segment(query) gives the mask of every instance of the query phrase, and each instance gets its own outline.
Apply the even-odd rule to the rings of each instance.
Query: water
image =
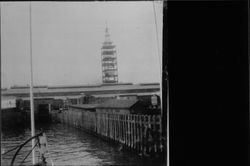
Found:
[[[152,159],[146,159],[139,156],[133,153],[126,151],[120,151],[120,145],[114,145],[97,137],[84,132],[79,129],[77,129],[60,124],[49,124],[45,126],[42,126],[47,136],[49,154],[46,154],[46,160],[50,166],[53,161],[53,165],[160,165],[159,160],[155,161]],[[2,152],[5,151],[5,152],[19,144],[30,138],[30,128],[22,128],[17,130],[12,130],[2,131]],[[31,142],[26,146],[25,146],[15,160],[15,164],[18,166],[31,148]],[[16,151],[14,151],[2,156],[2,165],[9,165],[13,156]],[[25,161],[23,165],[31,165],[31,154]],[[39,126],[36,128],[40,128]],[[38,158],[38,152],[37,155]]]

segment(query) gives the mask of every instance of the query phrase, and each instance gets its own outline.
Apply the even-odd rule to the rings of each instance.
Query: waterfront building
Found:
[[[96,112],[99,113],[103,113],[120,114],[130,114],[130,112],[132,108],[132,106],[138,102],[138,100],[136,99],[111,99],[107,101],[99,104],[96,109]]]
[[[99,113],[119,114],[145,114],[143,115],[150,114],[158,114],[160,113],[160,109],[152,109],[152,105],[151,102],[146,101],[142,100],[139,100],[135,98],[130,98],[132,99],[110,99],[104,102],[97,105],[96,108],[96,112]]]
[[[160,85],[157,83],[138,84],[126,83],[119,83],[117,84],[105,84],[95,85],[63,86],[58,86],[54,87],[50,86],[43,87],[39,86],[34,87],[33,91],[34,93],[34,110],[37,115],[43,114],[47,114],[52,110],[56,110],[64,108],[68,108],[68,105],[94,104],[102,103],[111,99],[120,99],[137,100],[147,101],[149,104],[152,95],[159,95],[160,91]],[[2,97],[7,98],[16,98],[16,107],[22,110],[25,110],[29,112],[30,106],[29,99],[29,87],[12,87],[6,90],[2,90]],[[140,110],[145,110],[144,108]],[[142,112],[145,113],[145,111]]]
[[[105,40],[101,49],[102,65],[102,80],[104,84],[108,83],[118,83],[118,74],[117,59],[117,55],[115,46],[112,41],[111,41],[109,32],[107,27],[106,26],[105,35]]]

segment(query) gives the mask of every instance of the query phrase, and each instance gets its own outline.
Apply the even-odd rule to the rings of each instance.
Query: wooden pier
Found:
[[[52,113],[52,119],[64,124],[85,130],[86,131],[107,140],[117,143],[121,145],[121,149],[126,148],[134,151],[139,154],[146,155],[162,154],[163,150],[162,134],[162,130],[161,115],[145,115],[123,114],[108,114],[84,111],[68,110],[60,113]]]

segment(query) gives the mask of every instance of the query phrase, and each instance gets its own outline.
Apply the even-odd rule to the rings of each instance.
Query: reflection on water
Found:
[[[54,124],[52,125],[42,126],[47,136],[48,142],[48,148],[49,152],[46,157],[48,163],[51,165],[51,159],[54,165],[160,165],[159,163],[150,159],[144,159],[132,153],[121,151],[119,151],[119,146],[110,143],[96,137],[88,134],[78,129],[73,128],[60,124]],[[22,143],[30,137],[30,129],[26,128],[22,128],[24,129],[4,131],[2,133],[2,151],[6,151]],[[15,163],[19,164],[26,155],[31,148],[31,142],[28,145],[24,147],[18,156]],[[12,152],[2,156],[2,165],[9,165],[10,162],[15,152]],[[24,165],[31,165],[31,156],[29,156],[24,163]],[[37,125],[37,130],[41,127]]]

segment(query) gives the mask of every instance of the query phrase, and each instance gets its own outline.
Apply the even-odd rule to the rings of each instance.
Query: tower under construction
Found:
[[[118,74],[117,61],[117,57],[115,45],[113,43],[110,38],[110,35],[107,27],[106,26],[105,33],[105,40],[103,43],[102,50],[101,48],[102,64],[102,80],[104,84],[109,83],[118,83]]]

